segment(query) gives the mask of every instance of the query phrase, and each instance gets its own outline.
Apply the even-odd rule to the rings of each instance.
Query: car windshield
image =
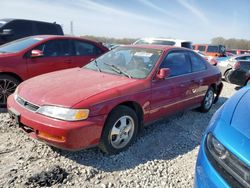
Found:
[[[176,43],[172,41],[158,40],[140,40],[135,43],[136,44],[148,44],[163,45],[167,45],[174,46],[175,44]]]
[[[0,20],[0,28],[4,25],[7,23],[3,20]]]
[[[37,43],[44,39],[43,38],[33,37],[30,37],[21,39],[5,44],[1,46],[0,47],[0,53],[15,53],[20,51],[36,43]]]
[[[152,49],[148,49],[132,47],[119,47],[103,55],[90,63],[84,67],[84,68],[106,73],[115,74],[128,77],[131,78],[145,78],[149,75],[162,53],[162,50]]]
[[[219,50],[218,46],[208,46],[207,52],[219,52]]]

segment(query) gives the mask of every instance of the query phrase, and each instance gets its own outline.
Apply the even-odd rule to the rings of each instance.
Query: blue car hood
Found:
[[[214,128],[213,133],[218,140],[229,150],[235,155],[247,164],[250,165],[250,107],[250,88],[247,87],[242,89],[238,92],[224,104],[223,108],[217,122],[215,124]]]

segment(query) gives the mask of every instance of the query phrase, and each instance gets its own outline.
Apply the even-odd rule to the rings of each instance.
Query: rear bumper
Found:
[[[246,84],[247,78],[245,72],[244,72],[240,70],[231,70],[230,72],[229,70],[228,79],[228,80],[230,83],[238,85],[243,86]]]
[[[78,150],[96,145],[98,144],[100,139],[105,118],[107,117],[105,115],[93,117],[91,117],[86,120],[82,121],[78,121],[72,122],[59,120],[51,118],[45,116],[28,110],[19,105],[14,99],[12,94],[8,99],[7,105],[8,109],[16,113],[20,114],[19,119],[19,127],[21,128],[28,134],[34,138],[47,143],[48,144],[60,148],[68,150]]]

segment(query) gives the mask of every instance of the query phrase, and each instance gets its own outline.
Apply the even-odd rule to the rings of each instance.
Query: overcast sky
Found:
[[[250,40],[250,0],[158,0],[82,0],[0,0],[0,18],[15,18],[32,19],[53,22],[55,21],[62,25],[65,33],[70,33],[70,21],[74,22],[74,35],[91,35],[112,37],[119,38],[127,37],[131,38],[150,37],[167,37],[191,40],[194,42],[210,42],[211,38],[219,36],[226,38],[237,38]]]

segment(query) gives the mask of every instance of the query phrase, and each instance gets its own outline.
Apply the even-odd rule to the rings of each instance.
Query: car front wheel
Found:
[[[15,78],[11,76],[7,75],[0,75],[0,108],[6,108],[7,104],[7,100],[8,96],[12,94],[13,93],[20,82]]]
[[[136,114],[135,111],[130,108],[126,106],[118,106],[112,111],[107,120],[105,124],[100,143],[99,145],[100,149],[106,153],[111,154],[115,154],[120,152],[124,150],[130,146],[130,145],[134,140],[137,134],[138,130],[138,119]]]
[[[214,102],[214,97],[215,93],[213,88],[211,86],[207,91],[205,96],[202,102],[200,109],[201,112],[208,112],[212,106]]]

